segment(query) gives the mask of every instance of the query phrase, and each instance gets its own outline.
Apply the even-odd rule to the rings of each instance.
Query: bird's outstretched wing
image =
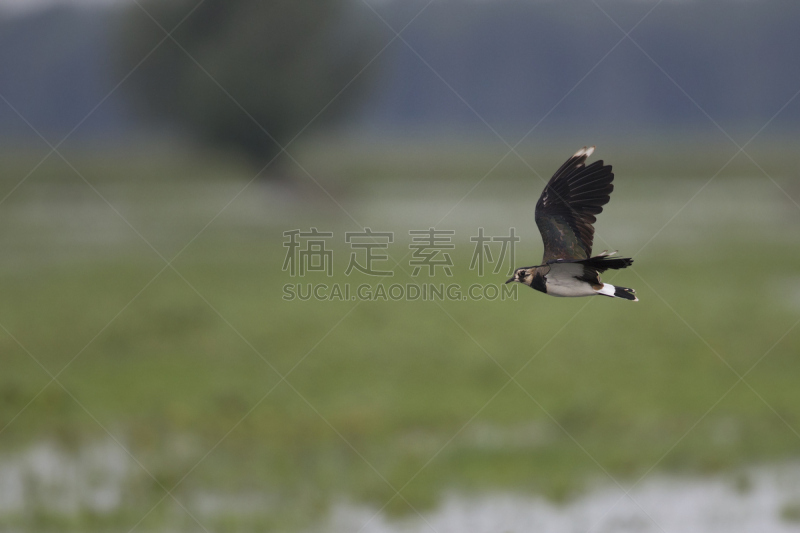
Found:
[[[585,160],[594,152],[594,147],[584,147],[567,160],[555,173],[546,186],[536,206],[535,213],[535,220],[543,239],[544,249],[543,263],[560,259],[566,260],[587,259],[591,256],[594,230],[592,225],[596,220],[596,215],[603,211],[602,207],[609,202],[613,187],[612,183],[614,176],[611,165],[605,165],[601,159],[586,167]]]

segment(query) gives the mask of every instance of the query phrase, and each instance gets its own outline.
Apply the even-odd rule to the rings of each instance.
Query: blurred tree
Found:
[[[339,95],[378,51],[374,20],[359,18],[364,15],[351,0],[207,0],[193,11],[199,0],[153,0],[131,7],[121,36],[125,68],[132,68],[177,26],[172,36],[144,61],[129,81],[136,99],[152,117],[178,128],[205,142],[242,152],[257,164],[262,164],[276,156],[284,146],[311,122],[316,126],[338,119],[363,94],[368,76],[362,74]]]

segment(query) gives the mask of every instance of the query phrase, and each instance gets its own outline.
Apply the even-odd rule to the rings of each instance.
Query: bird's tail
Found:
[[[598,294],[608,296],[614,298],[621,298],[633,301],[639,301],[635,294],[635,290],[634,289],[611,285],[604,282],[603,287],[596,291]]]

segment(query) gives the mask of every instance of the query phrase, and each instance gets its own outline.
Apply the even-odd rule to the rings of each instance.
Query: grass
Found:
[[[638,291],[640,304],[604,299],[554,299],[525,289],[516,301],[314,302],[281,300],[283,284],[296,282],[283,271],[282,231],[313,226],[336,232],[334,277],[324,282],[376,283],[372,278],[342,275],[348,254],[342,237],[354,224],[322,197],[284,198],[258,184],[239,197],[205,231],[183,248],[247,183],[247,173],[198,167],[199,179],[181,175],[174,165],[154,166],[147,176],[175,173],[175,180],[139,179],[141,168],[122,172],[88,158],[77,165],[114,209],[66,168],[54,167],[32,176],[0,206],[5,264],[0,267],[0,354],[0,444],[7,455],[41,441],[53,441],[69,450],[112,436],[136,458],[123,506],[109,514],[62,515],[47,509],[0,516],[5,525],[33,524],[37,530],[128,530],[154,506],[141,529],[197,527],[171,498],[160,501],[168,488],[191,511],[199,493],[262,495],[263,507],[205,517],[213,528],[298,528],[317,521],[336,500],[363,502],[398,515],[433,507],[445,491],[524,490],[566,499],[593,481],[635,480],[650,471],[709,472],[796,457],[800,444],[800,390],[796,385],[800,329],[790,329],[800,317],[799,212],[770,182],[736,168],[723,173],[649,243],[650,238],[699,190],[709,173],[697,177],[618,179],[611,210],[599,217],[596,250],[618,246],[623,254],[636,253],[636,268],[605,276]],[[457,231],[453,283],[504,282],[504,276],[479,278],[467,268],[473,247],[467,238],[480,225],[498,234],[514,224],[523,237],[517,253],[519,265],[539,258],[538,236],[532,229],[532,200],[518,193],[531,183],[503,174],[483,185],[446,220]],[[447,186],[375,184],[367,191],[340,185],[337,198],[348,212],[377,231],[395,230],[398,239],[389,252],[398,259],[407,251],[407,231],[431,226],[473,186],[467,178]],[[402,267],[390,282],[413,283]],[[173,272],[159,255],[175,260]]]

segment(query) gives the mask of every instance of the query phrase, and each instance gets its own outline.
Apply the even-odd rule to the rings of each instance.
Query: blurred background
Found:
[[[796,133],[800,124],[799,3],[779,0],[270,0],[1,0],[0,13],[0,526],[3,531],[585,531],[796,531],[800,522],[800,188]],[[596,225],[595,251],[616,250],[637,260],[633,268],[607,274],[604,280],[636,288],[640,302],[550,298],[520,286],[515,299],[287,298],[286,288],[402,284],[502,285],[511,267],[538,264],[542,245],[533,220],[534,205],[550,174],[578,148],[598,145],[593,157],[614,165],[616,191]],[[451,277],[440,268],[413,277],[411,230],[451,230]],[[293,272],[291,232],[324,232],[331,272]],[[392,232],[376,266],[386,277],[346,271],[354,248],[346,232]],[[515,259],[480,273],[471,266],[480,227],[489,236],[519,235]]]

